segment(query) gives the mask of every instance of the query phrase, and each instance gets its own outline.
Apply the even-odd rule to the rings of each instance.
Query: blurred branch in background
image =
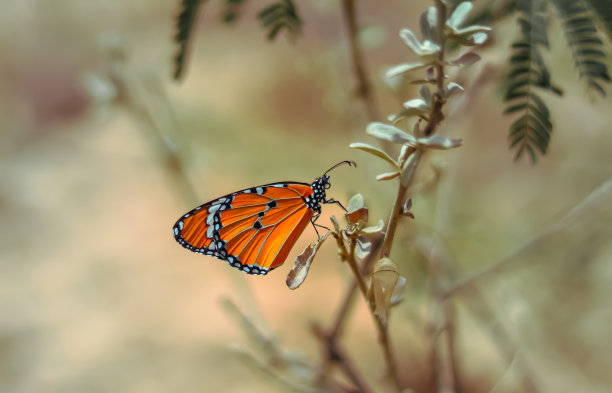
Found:
[[[88,72],[83,77],[85,87],[98,105],[112,105],[125,108],[142,124],[140,128],[145,134],[145,139],[151,142],[170,181],[177,185],[178,193],[184,196],[188,205],[192,205],[199,201],[193,184],[188,176],[179,152],[169,136],[168,131],[175,132],[181,128],[168,99],[160,78],[154,74],[146,77],[141,73],[135,74],[127,67],[128,56],[121,38],[115,35],[105,35],[100,41],[100,47],[103,59],[102,69],[96,72]]]
[[[377,103],[376,103],[370,81],[366,69],[361,47],[359,43],[359,34],[358,19],[355,0],[342,0],[342,10],[346,25],[353,70],[355,77],[357,81],[356,94],[363,102],[369,121],[376,121],[380,119],[380,116]]]
[[[513,264],[520,264],[524,257],[532,253],[544,243],[548,242],[552,239],[566,231],[583,217],[586,211],[597,207],[601,207],[609,203],[612,198],[612,178],[601,185],[576,205],[565,215],[554,224],[525,244],[517,247],[503,258],[466,278],[461,280],[456,283],[444,293],[444,298],[447,299],[460,293],[469,290],[480,282],[485,280],[490,276],[497,274],[508,268]]]

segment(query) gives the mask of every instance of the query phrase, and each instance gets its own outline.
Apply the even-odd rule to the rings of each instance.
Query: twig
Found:
[[[398,222],[401,217],[402,210],[404,202],[406,199],[408,189],[408,185],[404,186],[400,183],[392,211],[387,226],[383,243],[381,250],[380,257],[389,257],[393,243],[393,241]]]
[[[572,224],[590,207],[605,200],[609,200],[612,189],[612,178],[605,182],[592,192],[564,216],[553,225],[537,236],[533,238],[525,244],[518,247],[505,257],[480,271],[461,281],[445,292],[444,297],[446,299],[459,293],[474,285],[479,281],[486,277],[496,273],[503,269],[515,261],[520,261],[520,257],[528,254],[540,245],[544,241],[554,236],[565,229]]]
[[[423,135],[427,137],[435,133],[440,123],[444,119],[444,115],[442,109],[445,103],[443,96],[445,74],[444,67],[445,30],[446,16],[446,7],[442,2],[442,0],[433,0],[437,11],[437,20],[436,24],[437,28],[438,42],[441,48],[438,55],[439,62],[434,66],[436,73],[437,81],[436,79],[437,92],[433,95],[434,100],[432,110]]]
[[[341,259],[348,264],[352,271],[359,288],[365,298],[367,298],[367,287],[364,280],[356,261],[354,257],[354,249],[356,245],[356,239],[351,237],[350,242],[349,250],[346,249],[344,242],[342,238],[342,234],[338,234],[334,233],[334,236],[336,239]]]
[[[354,257],[354,249],[356,245],[356,239],[351,239],[350,247],[347,253],[346,246],[339,235],[337,239],[340,254],[350,266],[353,272],[359,288],[367,304],[377,329],[379,341],[382,347],[387,366],[388,373],[395,388],[400,392],[402,388],[400,383],[395,360],[393,354],[389,336],[387,323],[376,316],[374,304],[368,300],[367,288],[360,270]]]
[[[373,97],[371,89],[371,84],[367,76],[364,63],[361,52],[361,48],[358,43],[358,32],[357,19],[354,0],[342,0],[342,9],[348,32],[349,43],[351,54],[353,71],[357,80],[357,95],[361,98],[363,102],[370,121],[374,121],[380,118],[376,103]]]
[[[194,185],[189,179],[185,168],[177,150],[163,131],[164,127],[160,124],[164,115],[171,122],[170,127],[177,128],[176,118],[168,101],[162,85],[158,80],[150,79],[146,81],[142,78],[132,78],[128,71],[125,62],[126,55],[122,46],[115,43],[111,48],[107,48],[106,68],[105,72],[107,77],[111,80],[118,92],[116,102],[125,106],[137,120],[141,121],[141,128],[154,146],[159,158],[172,181],[176,182],[189,204],[193,204],[197,199]],[[152,108],[152,104],[143,98],[143,94],[139,94],[140,90],[145,88],[152,90],[152,96],[159,97],[161,107],[158,111]]]
[[[444,329],[445,333],[449,372],[449,382],[451,389],[454,393],[462,393],[463,391],[460,376],[459,363],[458,363],[455,339],[456,334],[455,323],[455,308],[453,304],[447,302],[442,304],[442,308],[445,320],[445,324]]]
[[[331,363],[337,363],[343,372],[359,390],[362,393],[369,393],[373,392],[368,386],[354,366],[339,342],[333,336],[326,332],[316,323],[313,327],[313,331],[318,338],[323,342],[328,353],[326,359],[329,359],[322,366],[329,367]],[[325,380],[325,374],[320,374],[319,384]]]
[[[339,308],[333,325],[325,335],[326,354],[319,369],[319,375],[318,379],[320,382],[326,380],[332,363],[338,360],[333,358],[336,343],[340,338],[344,324],[347,320],[350,311],[354,302],[358,287],[358,280],[354,280],[347,289],[340,307]],[[362,275],[369,271],[372,264],[376,259],[375,256],[381,244],[381,238],[372,240],[372,251],[363,263],[360,270]]]
[[[502,355],[510,365],[517,354],[518,343],[516,344],[510,333],[505,329],[503,324],[495,313],[495,308],[490,305],[485,297],[477,287],[472,287],[472,296],[469,302],[464,303],[469,310],[478,318],[485,321],[489,321],[493,320],[500,328],[488,331],[492,337],[492,341],[497,347]],[[522,375],[522,384],[524,392],[529,393],[539,393],[540,391],[535,382],[535,378],[532,373],[533,368],[516,362],[516,366]]]
[[[429,290],[430,296],[436,304],[429,308],[434,310],[429,312],[432,316],[428,318],[426,332],[431,336],[429,353],[430,361],[430,384],[435,391],[442,391],[450,389],[451,392],[456,392],[452,369],[456,369],[454,363],[454,311],[451,304],[445,304],[440,295],[443,282],[448,274],[449,268],[440,254],[440,248],[433,237],[430,242],[416,241],[415,243],[420,249],[422,253],[428,261],[429,273]],[[447,352],[447,362],[444,362],[440,347],[444,344],[440,342],[440,338],[446,338]],[[450,376],[443,373],[450,367]],[[450,386],[446,387],[447,381]]]
[[[334,323],[331,329],[329,334],[331,338],[335,339],[341,334],[343,325],[350,310],[352,305],[355,298],[354,296],[358,287],[357,280],[351,282],[350,286],[347,290],[341,305],[338,312]]]

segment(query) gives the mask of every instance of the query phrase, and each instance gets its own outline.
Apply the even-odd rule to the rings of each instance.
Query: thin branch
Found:
[[[446,339],[446,346],[448,355],[450,387],[452,392],[457,393],[462,393],[463,389],[461,381],[455,338],[456,338],[455,317],[455,306],[449,302],[446,303],[442,304],[442,308],[445,320],[445,324],[444,328]]]
[[[379,341],[382,347],[387,366],[389,376],[394,386],[399,393],[402,389],[397,370],[397,366],[394,358],[386,321],[384,321],[377,317],[375,313],[375,307],[373,303],[369,301],[367,287],[360,270],[354,257],[354,249],[356,246],[356,239],[351,239],[350,247],[348,253],[340,235],[336,237],[341,257],[349,264],[368,307],[377,329]]]
[[[561,232],[576,221],[587,209],[609,198],[612,193],[612,178],[602,184],[553,225],[537,236],[533,238],[525,244],[516,248],[507,256],[465,279],[457,283],[444,294],[444,298],[446,299],[473,286],[482,279],[497,273],[505,268],[513,262],[521,260],[520,257],[527,255],[539,246],[543,242]]]
[[[492,342],[497,348],[501,356],[510,364],[519,347],[498,317],[495,313],[495,309],[489,304],[486,298],[480,291],[478,287],[472,286],[470,292],[471,297],[464,304],[467,310],[477,319],[483,321],[482,326],[495,326],[499,328],[488,330]],[[421,252],[432,264],[436,264],[444,269],[445,278],[451,278],[456,275],[455,263],[449,256],[448,252],[442,252],[448,248],[436,237],[423,241],[424,237],[416,241],[417,247]],[[450,384],[455,387],[451,390],[456,393],[463,390],[460,377],[454,342],[454,326],[450,324],[455,320],[454,315],[448,315],[445,307],[451,304],[447,301],[441,305],[446,320],[443,327],[433,330],[440,335],[445,333],[449,352]],[[522,378],[523,390],[528,393],[539,393],[538,389],[531,372],[532,368],[526,366],[518,365]],[[437,298],[441,304],[444,300],[445,292],[438,291]],[[453,306],[451,313],[455,312]]]
[[[322,366],[329,368],[332,362],[338,364],[343,372],[359,390],[362,393],[371,393],[373,391],[362,378],[361,375],[354,366],[350,360],[344,349],[338,341],[330,333],[326,333],[317,323],[313,327],[313,332],[321,341],[324,345],[328,353],[326,357],[327,361]],[[319,383],[323,383],[326,378],[326,374],[320,374]]]
[[[353,71],[357,80],[357,95],[361,98],[363,102],[370,122],[380,119],[378,108],[372,93],[371,85],[366,72],[364,62],[358,40],[358,31],[357,18],[354,0],[342,0],[342,10],[348,32],[348,36],[352,62]]]
[[[364,280],[356,261],[354,257],[354,249],[356,245],[356,238],[351,238],[351,243],[348,251],[346,248],[344,242],[342,238],[342,234],[338,234],[334,233],[334,236],[336,239],[339,251],[340,257],[343,261],[347,263],[351,269],[354,275],[357,282],[359,288],[365,298],[367,298],[367,287]]]
[[[404,186],[400,183],[392,211],[387,226],[383,243],[380,254],[380,258],[389,257],[393,243],[398,222],[400,220],[404,202],[405,202],[409,185]]]
[[[336,342],[339,340],[355,299],[358,287],[358,280],[354,280],[347,289],[340,307],[339,308],[332,326],[325,335],[326,354],[319,369],[319,375],[317,379],[320,384],[326,380],[331,369],[330,365],[337,360],[333,358],[335,351]],[[363,262],[360,270],[362,276],[370,271],[372,263],[377,260],[376,256],[381,244],[381,238],[371,239],[372,247],[372,251]]]
[[[437,91],[434,95],[433,107],[427,124],[424,131],[424,136],[427,137],[435,133],[444,116],[442,109],[445,103],[443,96],[445,75],[444,64],[445,35],[446,13],[446,7],[442,2],[442,0],[433,0],[437,11],[437,23],[436,21],[438,41],[441,49],[438,55],[439,63],[434,66],[436,73],[436,83]]]

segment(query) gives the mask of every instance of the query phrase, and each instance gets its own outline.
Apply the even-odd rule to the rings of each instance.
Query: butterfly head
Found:
[[[328,175],[323,175],[316,179],[311,185],[313,192],[309,197],[305,198],[305,202],[309,208],[318,213],[321,211],[320,204],[326,202],[326,194],[325,190],[330,188],[331,184],[330,184]]]
[[[309,197],[305,198],[305,201],[308,207],[317,213],[320,213],[321,209],[320,204],[324,203],[328,203],[333,200],[328,201],[326,198],[326,194],[325,190],[329,189],[331,187],[330,178],[328,174],[330,171],[341,165],[346,164],[350,166],[357,166],[353,161],[343,161],[329,168],[321,177],[316,179],[311,185],[313,192]]]

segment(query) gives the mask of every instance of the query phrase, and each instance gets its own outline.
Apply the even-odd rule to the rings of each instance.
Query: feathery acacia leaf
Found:
[[[594,14],[598,17],[607,33],[612,40],[612,2],[609,0],[584,0],[590,7]]]
[[[240,9],[244,4],[247,0],[225,0],[225,8],[222,15],[222,22],[229,24],[233,23],[237,21],[240,15]]]
[[[504,99],[508,104],[503,114],[515,115],[519,116],[511,125],[509,135],[510,145],[515,151],[515,159],[520,159],[526,152],[534,164],[538,155],[546,153],[553,127],[549,111],[545,103],[538,94],[538,90],[549,90],[556,94],[561,94],[561,89],[553,84],[547,67],[542,57],[541,48],[548,48],[549,44],[547,29],[548,19],[546,12],[546,3],[542,0],[518,0],[515,5],[520,13],[518,21],[521,28],[522,38],[511,45],[512,51],[509,61],[510,69],[506,77],[506,83]]]
[[[302,22],[298,14],[295,5],[292,0],[279,0],[279,1],[271,5],[259,12],[258,16],[264,27],[269,28],[268,37],[269,40],[274,40],[277,35],[282,29],[286,29],[294,35],[300,34]]]
[[[584,78],[587,86],[597,91],[603,96],[605,96],[605,90],[603,84],[611,81],[605,61],[605,54],[602,50],[603,46],[603,42],[597,35],[598,32],[589,12],[589,10],[581,0],[552,0],[552,1],[561,17],[566,38],[574,59],[574,63],[579,73],[580,77]]]
[[[174,79],[177,80],[181,78],[185,69],[188,50],[198,11],[203,0],[182,0],[181,5],[181,10],[176,19],[177,32],[175,36],[175,41],[179,47],[178,51],[174,59]]]

